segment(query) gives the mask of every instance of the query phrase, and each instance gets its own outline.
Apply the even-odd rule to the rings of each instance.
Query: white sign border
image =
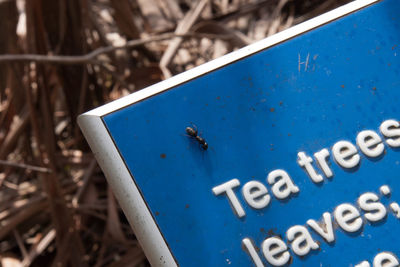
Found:
[[[175,267],[180,266],[175,260],[166,242],[134,181],[133,176],[129,171],[101,118],[106,115],[113,112],[174,87],[253,54],[273,46],[335,20],[381,0],[357,0],[352,2],[281,32],[219,58],[134,93],[85,113],[78,117],[78,123],[88,142],[113,191],[150,263],[154,267]]]

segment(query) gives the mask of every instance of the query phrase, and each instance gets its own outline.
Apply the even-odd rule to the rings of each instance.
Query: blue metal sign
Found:
[[[385,0],[377,3],[358,1],[276,37],[271,38],[192,72],[155,86],[82,116],[80,123],[153,266],[399,266],[400,242],[400,0]]]

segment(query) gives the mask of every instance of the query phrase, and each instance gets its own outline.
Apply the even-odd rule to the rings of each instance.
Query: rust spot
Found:
[[[271,229],[268,231],[268,235],[271,235],[271,237],[274,233],[273,229]]]
[[[155,213],[156,217],[157,216],[160,214],[157,210]]]
[[[270,108],[270,112],[274,112],[276,110],[274,108]]]
[[[392,45],[392,50],[394,50],[397,46],[398,45],[394,45],[393,47]]]
[[[166,154],[165,153],[161,153],[163,154],[160,154],[160,158],[165,159],[166,158]]]
[[[288,133],[288,136],[291,136],[291,133]]]
[[[220,96],[217,96],[216,99],[219,100],[220,100]]]
[[[345,84],[344,86],[342,83],[341,88],[345,88]]]
[[[371,89],[375,91],[375,90],[378,88],[374,87]]]
[[[259,252],[260,252],[260,248],[253,243],[253,240],[252,242],[256,251]],[[242,242],[241,248],[245,251],[247,252],[247,249],[243,244]]]
[[[280,101],[279,104],[281,107],[283,105],[283,101]]]
[[[280,236],[277,232],[276,234],[276,229],[271,228],[271,229],[268,230],[267,235],[270,236]]]
[[[189,204],[186,204],[185,207],[187,209],[190,207]]]

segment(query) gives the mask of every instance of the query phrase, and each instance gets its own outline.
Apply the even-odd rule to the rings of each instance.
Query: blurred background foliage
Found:
[[[344,4],[347,0],[121,0],[0,0],[0,144],[0,266],[149,266],[135,237],[106,182],[104,177],[77,126],[76,117],[81,113],[206,62]]]

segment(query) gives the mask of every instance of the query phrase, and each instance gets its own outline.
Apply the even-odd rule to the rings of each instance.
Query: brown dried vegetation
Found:
[[[76,118],[78,114],[191,68],[315,16],[348,1],[345,0],[308,0],[302,1],[284,0],[30,0],[0,0],[0,35],[0,143],[0,266],[148,266],[145,257],[76,124]]]

